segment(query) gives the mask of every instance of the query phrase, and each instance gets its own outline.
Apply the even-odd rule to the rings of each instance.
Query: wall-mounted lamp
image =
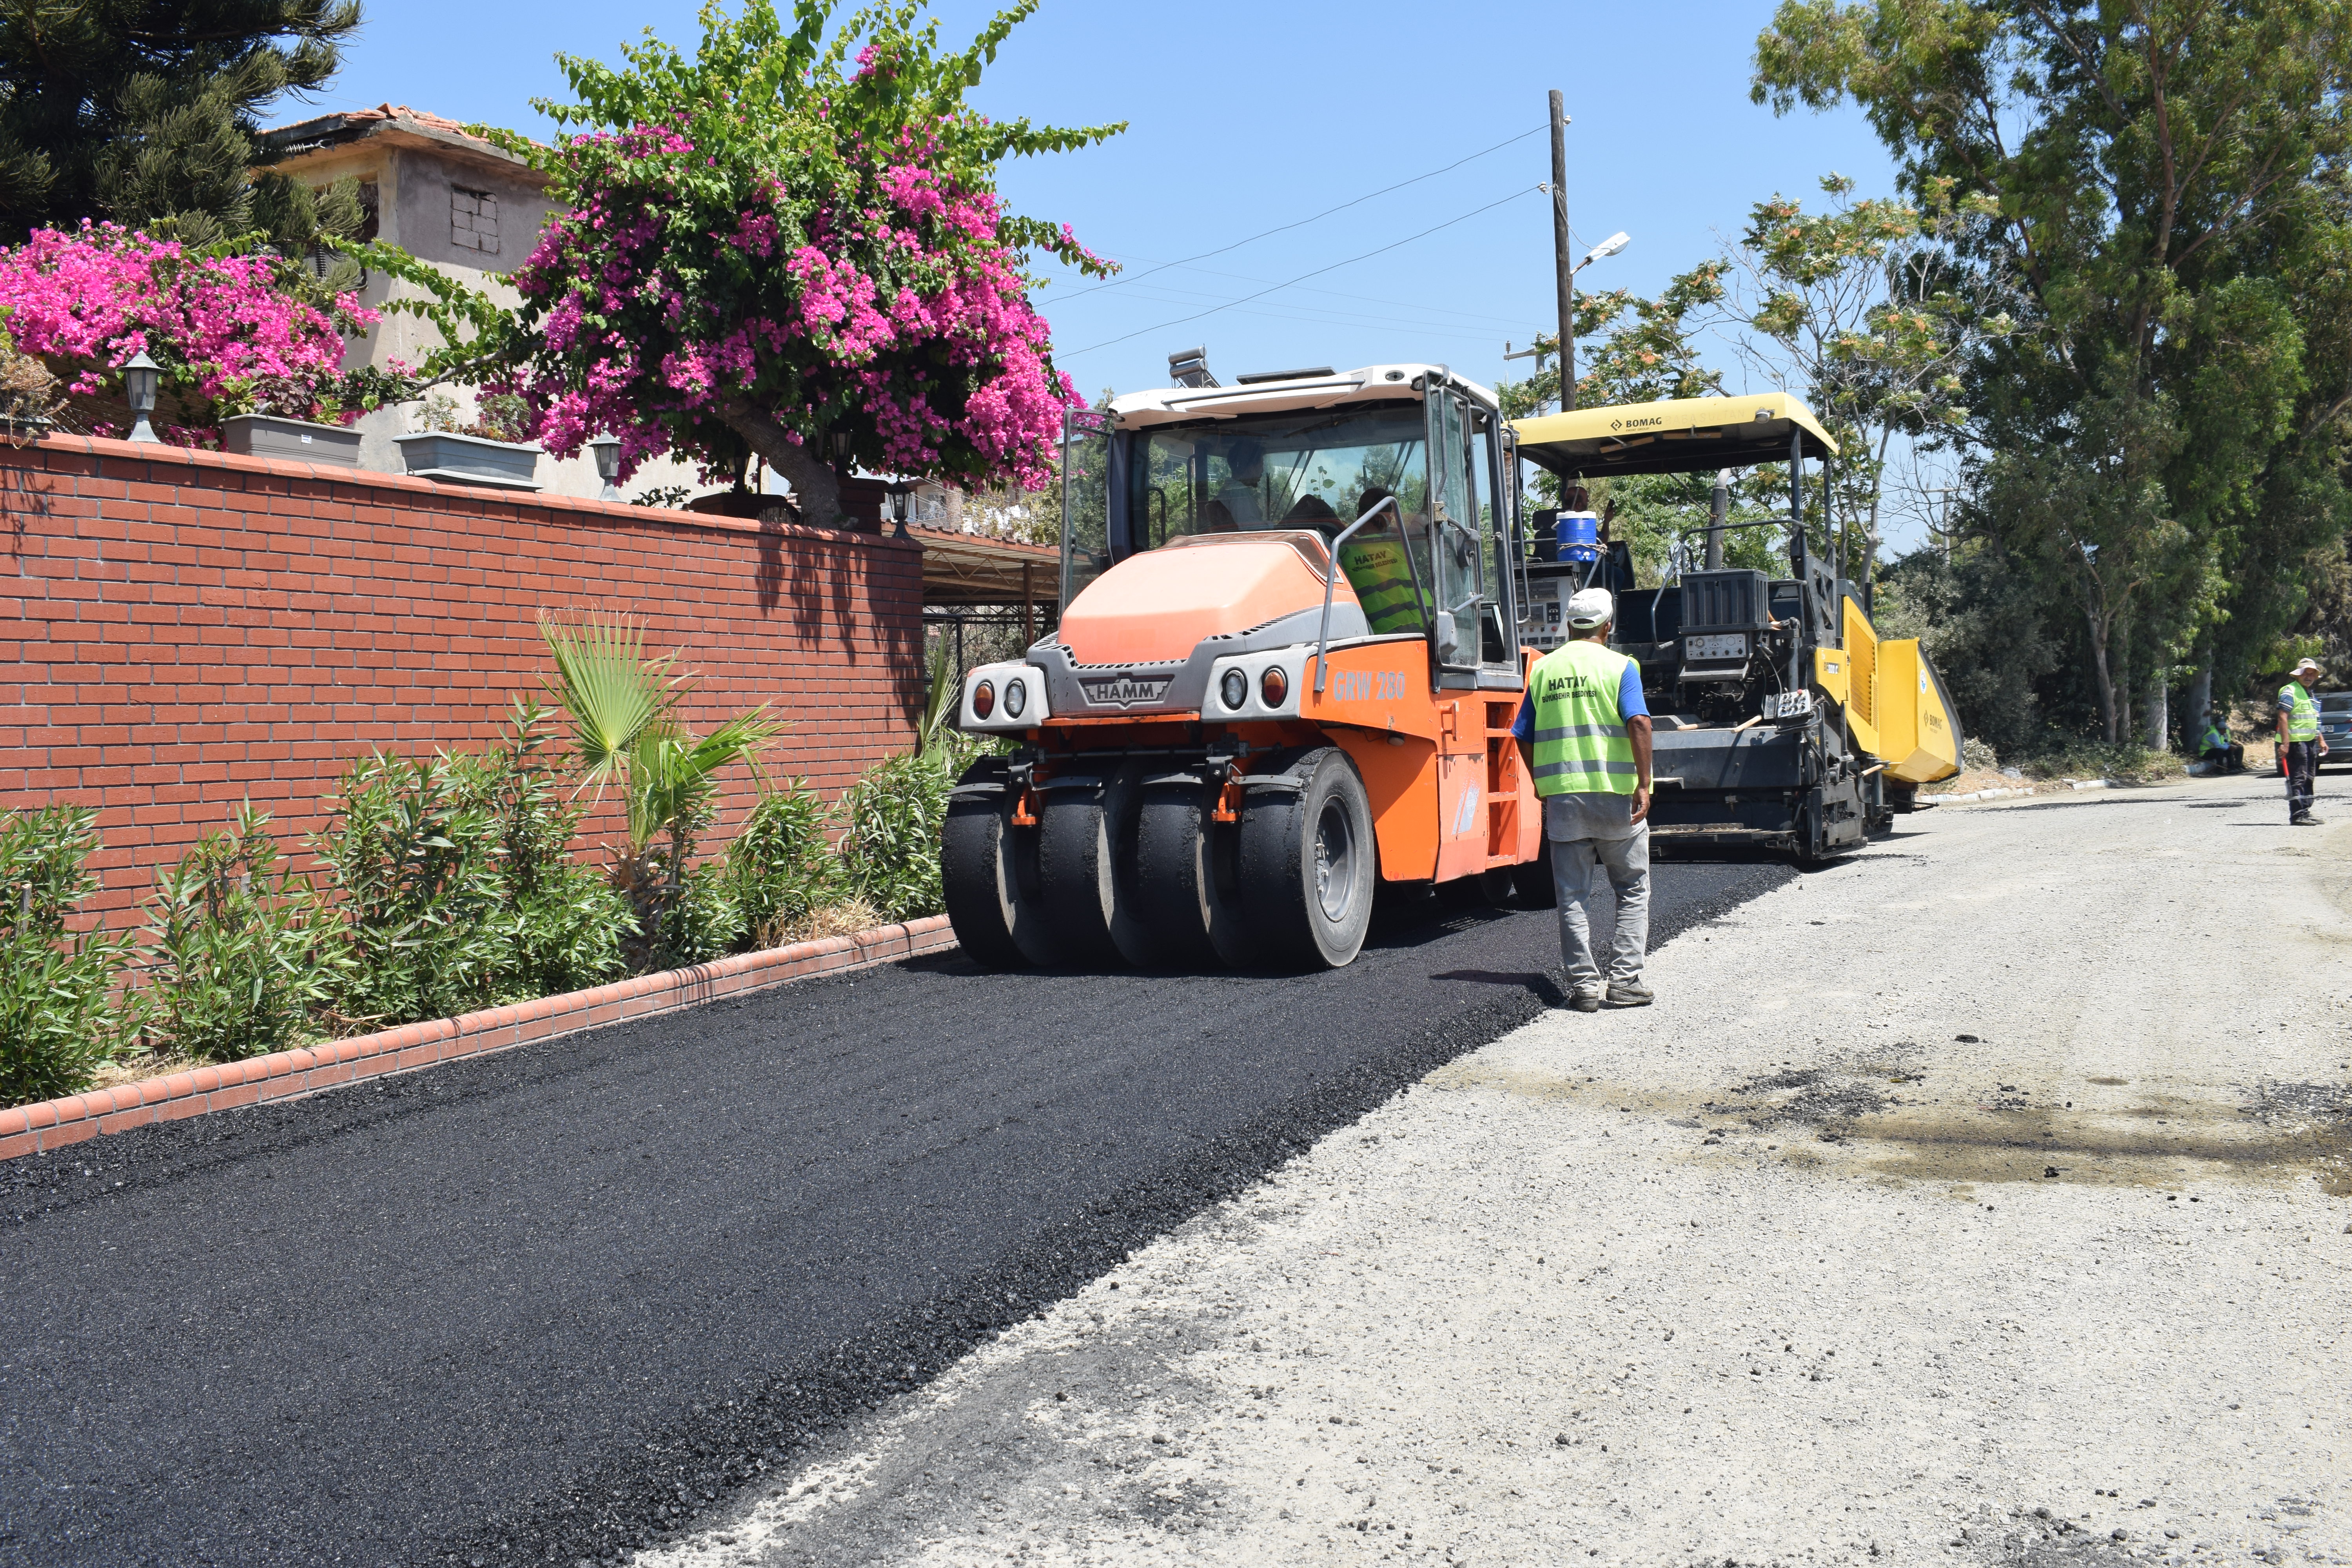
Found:
[[[161,368],[142,351],[121,367],[131,406],[134,416],[134,425],[128,437],[131,442],[160,444],[160,439],[153,430],[151,422],[159,391]]]
[[[910,481],[898,480],[890,483],[887,488],[889,511],[895,522],[894,536],[899,538],[908,538],[908,524],[911,495],[915,487]]]
[[[852,433],[844,429],[836,428],[829,432],[829,439],[835,468],[845,472],[850,464],[854,441]]]
[[[594,458],[596,468],[603,482],[600,499],[608,501],[615,501],[623,499],[617,487],[620,445],[619,438],[609,434],[592,438],[587,444]]]

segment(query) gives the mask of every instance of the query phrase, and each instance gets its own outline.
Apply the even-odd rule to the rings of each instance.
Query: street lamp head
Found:
[[[617,486],[621,442],[617,437],[607,434],[592,438],[587,444],[593,455],[602,484],[601,499],[606,500],[622,500]]]
[[[1622,250],[1630,242],[1630,236],[1622,230],[1612,235],[1591,248],[1579,265],[1588,265],[1594,260],[1612,256]]]
[[[887,487],[888,507],[895,524],[894,536],[899,538],[908,538],[908,526],[911,495],[915,488],[912,482],[901,479],[892,481]]]
[[[131,442],[160,443],[151,423],[159,390],[161,368],[143,350],[121,366],[130,404],[134,416],[134,426],[128,437]]]

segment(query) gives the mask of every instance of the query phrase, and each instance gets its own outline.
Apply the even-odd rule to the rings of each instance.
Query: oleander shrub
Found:
[[[337,959],[320,951],[311,882],[285,869],[268,827],[268,817],[245,802],[225,829],[207,834],[173,867],[161,872],[149,909],[147,996],[163,1052],[211,1061],[234,1060],[289,1047],[312,1032],[311,1011],[329,996]]]
[[[770,949],[793,940],[790,933],[805,925],[816,910],[836,900],[843,891],[843,871],[827,841],[828,814],[822,801],[799,779],[787,785],[762,793],[727,853],[726,874],[741,922],[743,942],[752,949]]]
[[[98,882],[86,865],[100,845],[94,808],[58,805],[0,816],[0,1104],[16,1104],[73,1093],[88,1087],[97,1068],[136,1030],[139,1014],[135,1000],[119,995],[132,956],[134,935],[70,930],[70,921]]]
[[[844,831],[839,848],[845,875],[853,891],[889,921],[899,921],[937,914],[944,909],[939,849],[949,794],[954,784],[953,748],[936,747],[893,756],[867,770],[843,796]]]

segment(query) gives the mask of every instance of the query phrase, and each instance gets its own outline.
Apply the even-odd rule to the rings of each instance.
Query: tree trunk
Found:
[[[792,440],[780,424],[740,398],[729,398],[715,404],[717,413],[790,487],[803,521],[818,526],[841,526],[846,521],[841,510],[837,479],[831,466],[821,459],[812,447]]]
[[[2086,625],[2092,643],[2095,663],[2095,676],[2101,705],[2105,739],[2111,743],[2116,740],[2118,724],[2116,697],[2115,686],[2110,675],[2107,627],[2097,616],[2086,614]]]
[[[2206,712],[2210,706],[2212,676],[2212,666],[2210,657],[2200,665],[2190,689],[2188,705],[2184,714],[2185,725],[2197,727],[2200,735]]]
[[[2169,691],[2160,669],[2151,675],[2147,696],[2146,719],[2146,743],[2150,751],[2162,752],[2169,747]]]

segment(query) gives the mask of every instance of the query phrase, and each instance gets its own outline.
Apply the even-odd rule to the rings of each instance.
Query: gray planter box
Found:
[[[510,443],[446,432],[428,432],[395,437],[407,474],[448,482],[532,490],[542,488],[535,479],[536,464],[542,449],[535,443]]]
[[[353,468],[359,467],[361,435],[357,429],[263,415],[235,416],[224,420],[224,447],[230,453],[268,458],[330,464]]]

